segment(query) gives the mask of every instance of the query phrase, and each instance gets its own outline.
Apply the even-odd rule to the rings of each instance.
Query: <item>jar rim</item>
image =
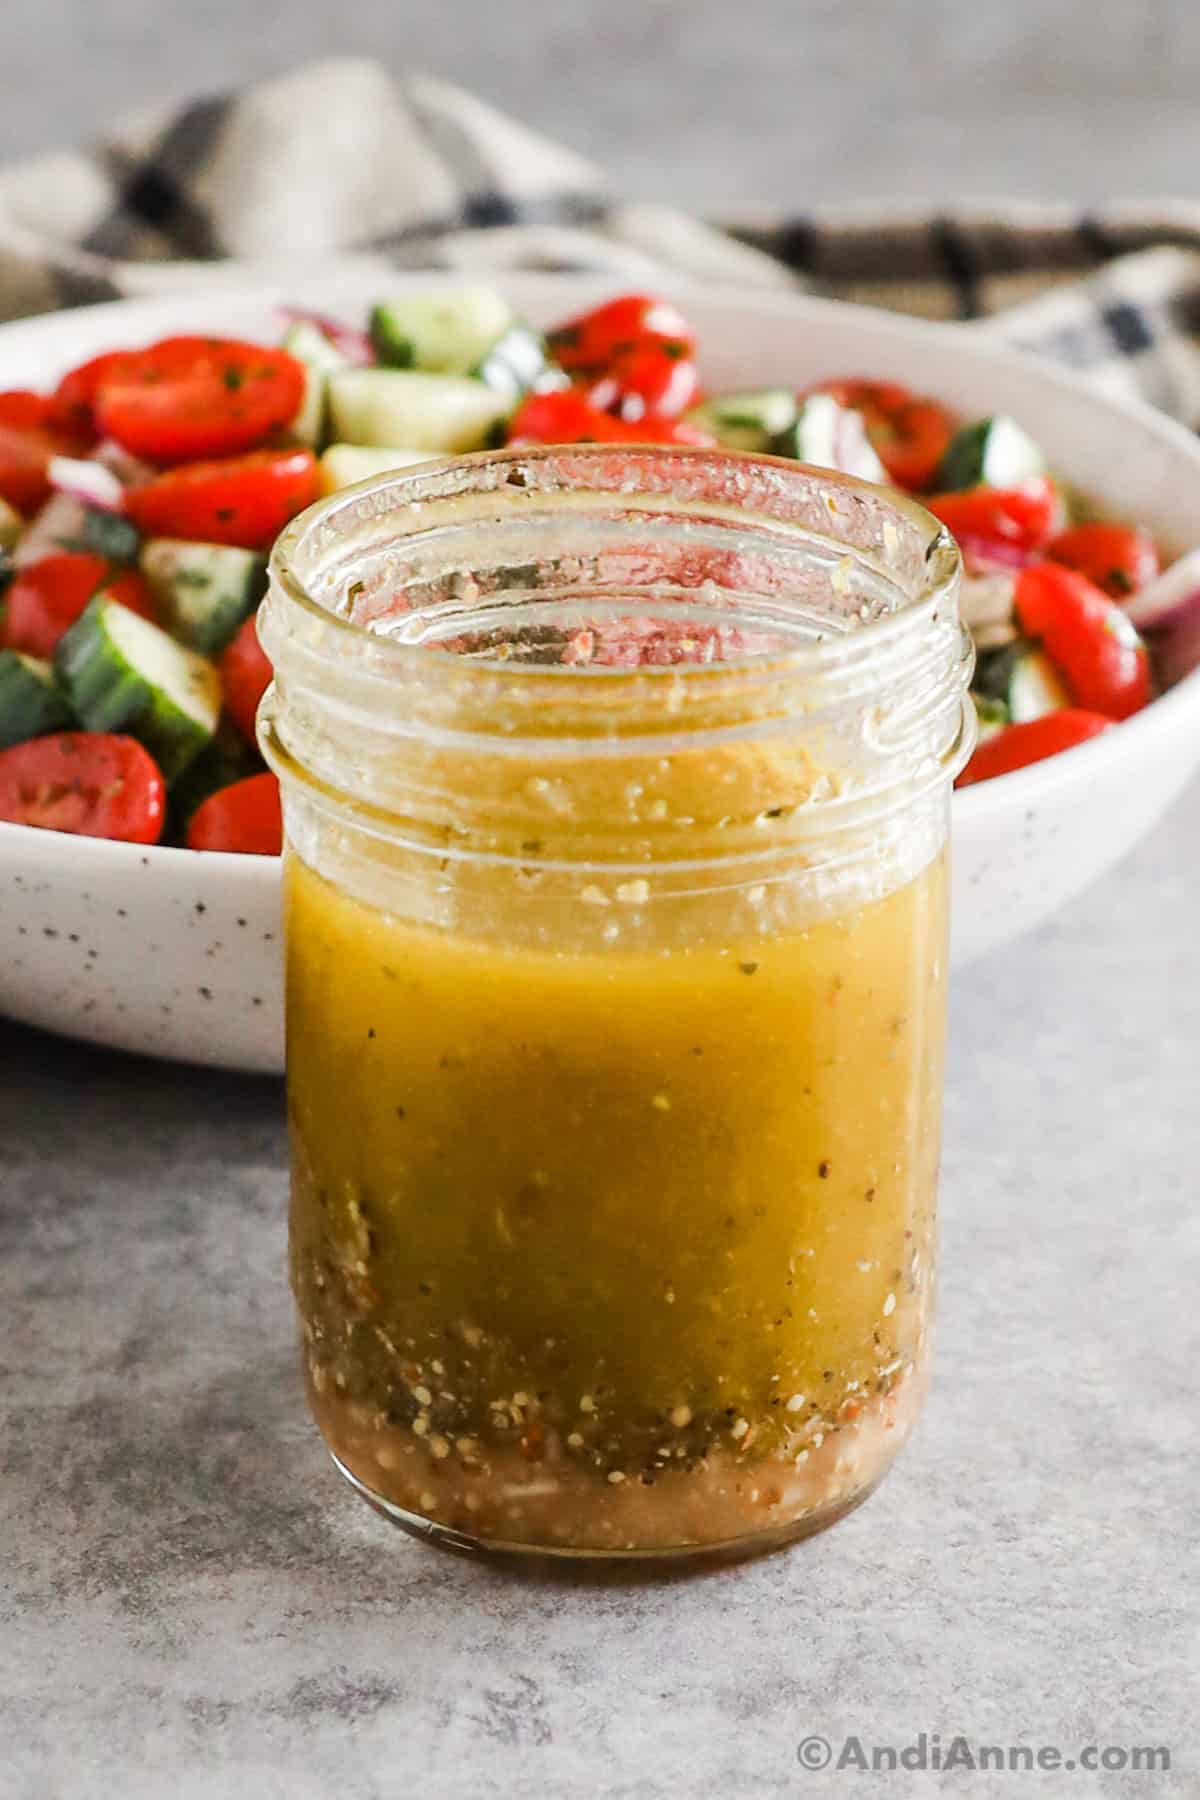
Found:
[[[771,817],[778,846],[822,831],[849,830],[915,801],[956,775],[973,743],[974,711],[965,695],[973,656],[956,610],[960,554],[946,530],[914,500],[838,473],[780,458],[688,447],[586,445],[488,452],[406,468],[340,492],[298,518],[278,540],[259,627],[276,676],[259,713],[259,738],[270,766],[381,836],[443,842],[448,817],[473,858],[497,844],[496,795],[504,797],[503,860],[546,838],[546,801],[511,803],[516,770],[571,789],[570,810],[592,815],[587,854],[606,866],[622,863],[629,822],[624,795],[643,786],[638,768],[721,769],[723,778],[664,824],[637,828],[671,840],[654,851],[659,861],[687,860],[681,828],[733,858],[736,840],[758,856],[758,816]],[[616,667],[581,665],[567,654],[581,619],[596,619],[596,642],[622,659]],[[727,783],[739,780],[772,795],[731,813]]]
[[[270,560],[270,581],[296,609],[332,635],[346,655],[356,643],[368,648],[376,671],[453,669],[458,680],[473,672],[493,683],[510,675],[523,681],[602,680],[607,684],[668,678],[676,682],[735,674],[740,682],[789,680],[826,671],[831,664],[863,661],[919,629],[953,597],[962,567],[958,548],[947,529],[914,498],[830,469],[761,453],[693,446],[611,445],[600,443],[487,450],[408,465],[334,492],[293,519],[277,539]],[[683,497],[674,483],[638,481],[636,472],[659,468],[678,478],[726,473],[752,484],[759,499],[773,493],[781,499],[815,483],[852,499],[857,494],[924,538],[922,584],[896,607],[855,623],[853,629],[801,638],[786,648],[737,656],[722,661],[680,660],[661,665],[506,664],[498,658],[465,660],[436,644],[394,638],[336,609],[311,591],[300,569],[307,550],[361,509],[393,523],[402,508],[418,513],[433,502],[516,487],[549,500],[579,495],[635,508],[661,499],[664,512]],[[814,544],[821,534],[778,511],[773,513],[739,507],[747,533],[767,531],[784,543],[789,532]],[[541,472],[576,468],[601,474],[620,468],[629,473],[619,485],[539,485]],[[831,550],[852,554],[887,578],[881,564],[888,550],[848,546],[832,531],[824,539]],[[732,509],[734,503],[703,497],[705,508]],[[415,542],[430,526],[415,520],[409,535]]]

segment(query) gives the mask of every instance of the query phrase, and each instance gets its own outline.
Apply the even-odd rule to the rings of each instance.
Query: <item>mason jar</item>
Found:
[[[599,446],[497,452],[408,470],[339,494],[300,516],[278,541],[259,629],[276,674],[259,719],[263,751],[282,780],[286,833],[287,1067],[293,1169],[290,1264],[312,1412],[340,1470],[363,1496],[405,1528],[464,1549],[577,1558],[714,1558],[767,1548],[827,1526],[871,1492],[909,1433],[926,1384],[934,1271],[947,948],[947,835],[951,782],[971,748],[970,649],[957,615],[958,553],[942,528],[913,501],[827,471],[727,452]]]

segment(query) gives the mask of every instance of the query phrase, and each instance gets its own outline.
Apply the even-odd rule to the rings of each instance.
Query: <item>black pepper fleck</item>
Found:
[[[831,1163],[827,1160],[823,1160],[818,1166],[818,1174],[821,1179],[828,1179],[831,1173]]]

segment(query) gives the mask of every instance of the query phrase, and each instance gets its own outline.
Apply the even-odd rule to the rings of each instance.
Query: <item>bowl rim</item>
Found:
[[[273,306],[331,307],[363,305],[371,288],[382,281],[396,289],[477,284],[482,277],[517,295],[561,295],[565,305],[598,299],[628,287],[631,277],[604,271],[465,270],[438,268],[399,269],[365,258],[331,274],[313,275],[311,265],[298,266],[293,279],[204,274],[198,265],[188,269],[192,284],[168,285],[156,294],[101,302],[0,322],[0,351],[16,338],[28,339],[31,353],[69,337],[73,323],[101,329],[111,319],[117,332],[179,328],[180,314],[197,310],[230,311]],[[955,345],[977,363],[997,370],[1018,369],[1072,398],[1083,396],[1115,417],[1137,423],[1200,473],[1200,436],[1139,398],[1099,391],[1079,374],[980,330],[977,322],[931,320],[872,306],[811,295],[798,288],[705,282],[667,273],[652,283],[669,294],[740,305],[780,316],[862,322],[864,329],[902,341]],[[1070,784],[1092,783],[1121,756],[1131,761],[1194,718],[1200,727],[1200,666],[1120,726],[1066,752],[954,793],[954,814],[975,820],[1012,805],[1034,806]],[[194,867],[198,856],[211,873],[265,881],[279,879],[280,859],[229,852],[197,852],[181,846],[131,844],[0,821],[0,855],[30,853],[49,839],[71,842],[74,861],[129,862],[141,857],[162,868],[184,858]]]

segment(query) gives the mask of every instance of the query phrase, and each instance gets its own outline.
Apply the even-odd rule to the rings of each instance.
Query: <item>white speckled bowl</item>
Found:
[[[266,859],[127,846],[0,824],[0,1012],[53,1030],[153,1055],[256,1070],[280,1070],[283,1062],[278,865]],[[906,380],[972,415],[1000,409],[1014,413],[1043,445],[1053,465],[1085,490],[1145,523],[1176,550],[1200,541],[1200,440],[1151,411],[1096,394],[1071,377],[965,331],[791,294],[679,290],[700,335],[706,379],[711,387],[805,382],[834,372],[857,371]],[[1068,755],[954,796],[954,960],[960,964],[1015,937],[1048,916],[1135,845],[1200,764],[1200,671],[1135,719]],[[143,343],[168,332],[202,330],[274,337],[278,302],[311,305],[357,321],[380,294],[441,279],[360,269],[351,275],[268,290],[213,286],[185,297],[100,306],[0,328],[0,387],[41,385],[103,348]],[[611,279],[527,276],[502,278],[501,284],[536,323],[548,323],[615,291]]]

